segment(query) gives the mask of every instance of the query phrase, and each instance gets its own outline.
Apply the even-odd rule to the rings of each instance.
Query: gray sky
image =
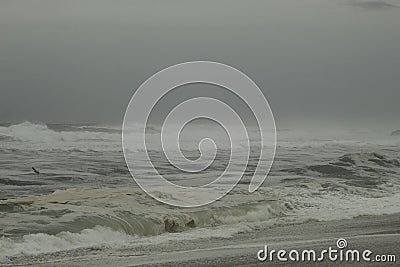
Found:
[[[135,89],[152,74],[170,65],[191,60],[208,60],[221,62],[235,67],[246,73],[260,86],[270,103],[278,124],[293,121],[358,122],[373,123],[385,121],[399,123],[400,107],[400,11],[396,1],[301,0],[248,1],[175,1],[134,0],[130,1],[54,1],[25,1],[3,0],[0,5],[0,122],[17,122],[26,120],[58,123],[121,123],[126,106]]]

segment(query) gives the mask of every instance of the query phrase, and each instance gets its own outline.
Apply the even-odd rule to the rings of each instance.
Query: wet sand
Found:
[[[4,266],[98,266],[231,266],[363,266],[398,266],[400,254],[400,214],[379,216],[364,216],[349,220],[322,222],[310,222],[302,224],[260,229],[256,232],[239,234],[231,238],[218,238],[180,241],[131,247],[82,249],[35,256],[17,257],[13,258]],[[261,262],[257,260],[257,252],[266,245],[271,249],[284,249],[288,251],[294,249],[301,251],[305,249],[313,249],[318,252],[329,247],[336,249],[336,242],[337,238],[345,238],[348,243],[347,249],[357,249],[361,251],[368,249],[372,251],[372,255],[383,254],[396,255],[397,263],[357,262],[333,262],[326,259],[321,262],[278,262],[278,260]]]

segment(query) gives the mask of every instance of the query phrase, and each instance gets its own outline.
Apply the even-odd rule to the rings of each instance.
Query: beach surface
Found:
[[[42,254],[35,256],[20,256],[12,258],[3,266],[272,266],[380,266],[397,266],[400,249],[398,242],[400,235],[400,214],[377,216],[363,216],[346,220],[322,222],[309,222],[304,224],[270,227],[249,233],[240,233],[230,238],[222,238],[200,239],[185,242],[177,241],[166,244],[153,244],[138,246],[125,246],[116,248],[108,247],[103,247],[65,251],[54,253]],[[257,252],[266,245],[270,248],[275,250],[284,249],[288,251],[294,249],[301,251],[305,249],[312,249],[317,252],[330,247],[337,249],[336,242],[338,238],[345,238],[348,243],[347,249],[355,249],[362,251],[367,249],[372,251],[372,260],[375,255],[395,255],[397,262],[377,262],[331,261],[327,258],[320,262],[280,262],[275,258],[273,262],[269,261],[260,262],[257,258]]]

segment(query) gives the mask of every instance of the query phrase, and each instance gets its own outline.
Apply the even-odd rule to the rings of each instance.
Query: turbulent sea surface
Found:
[[[25,122],[17,125],[0,125],[0,263],[18,255],[36,255],[42,253],[101,246],[125,246],[129,244],[154,244],[177,240],[186,240],[230,237],[238,233],[257,231],[260,227],[307,222],[315,220],[324,221],[351,218],[363,215],[382,215],[400,212],[400,137],[390,133],[395,129],[318,131],[312,130],[279,130],[276,156],[271,172],[261,188],[254,193],[248,193],[248,180],[245,174],[238,186],[229,194],[215,203],[200,208],[178,208],[158,203],[139,189],[131,177],[124,161],[121,142],[121,131],[119,127],[71,125],[44,125]],[[160,159],[159,170],[176,183],[198,184],[198,179],[210,182],[221,172],[228,156],[223,150],[217,160],[200,178],[177,172]],[[187,150],[188,155],[196,156],[197,150]],[[41,174],[34,174],[32,167],[36,168]],[[159,152],[152,151],[156,160]],[[144,175],[150,170],[142,169]]]

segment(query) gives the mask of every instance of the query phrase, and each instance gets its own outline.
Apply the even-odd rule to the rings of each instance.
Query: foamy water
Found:
[[[327,131],[323,132],[290,130],[278,131],[278,142],[276,158],[269,176],[263,186],[254,193],[248,193],[248,184],[252,172],[246,173],[237,187],[223,199],[205,207],[185,209],[171,207],[157,202],[141,191],[132,180],[124,162],[121,145],[121,132],[118,127],[70,125],[42,125],[27,123],[0,126],[0,163],[0,236],[0,256],[2,260],[15,255],[28,255],[97,246],[123,246],[127,244],[142,244],[215,237],[226,238],[241,232],[255,231],[260,225],[277,225],[318,220],[323,221],[350,218],[362,215],[380,215],[400,212],[398,205],[400,198],[400,165],[399,160],[400,140],[399,136],[391,136],[389,130],[365,131]],[[171,168],[155,149],[152,153],[160,171],[170,180],[183,185],[198,185],[212,181],[223,169],[228,159],[228,149],[224,146],[215,163],[201,175],[191,176]],[[189,137],[186,141],[186,154],[190,157],[198,157],[197,145],[191,146]],[[196,134],[190,135],[196,140],[205,134],[196,129]],[[41,171],[39,175],[32,173],[31,166]],[[144,129],[132,128],[132,135]],[[138,166],[144,175],[149,171]]]

